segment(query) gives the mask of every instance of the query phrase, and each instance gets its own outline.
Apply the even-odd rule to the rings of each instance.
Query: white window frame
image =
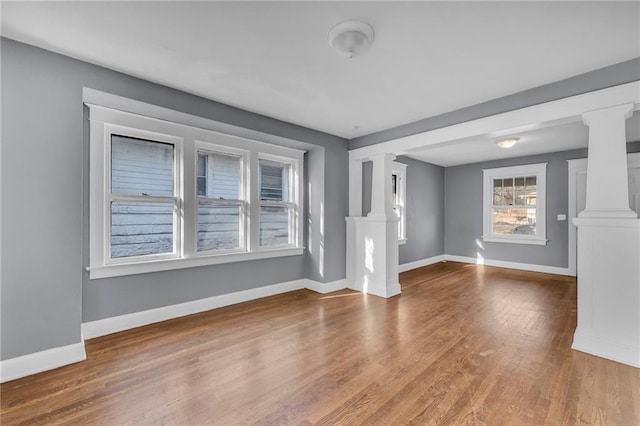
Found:
[[[487,169],[483,169],[483,241],[488,242],[511,243],[521,244],[540,245],[547,245],[546,232],[546,175],[547,163],[534,164]],[[536,235],[506,234],[495,234],[492,230],[493,186],[493,179],[506,178],[522,177],[523,176],[536,176]]]
[[[212,200],[209,204],[224,205],[236,205],[240,206],[241,225],[239,228],[239,247],[232,249],[222,249],[216,250],[198,251],[197,246],[197,235],[193,241],[193,245],[192,249],[195,256],[202,257],[218,254],[222,254],[243,253],[248,251],[249,245],[247,241],[249,201],[247,183],[247,167],[250,151],[239,149],[227,146],[196,141],[194,153],[195,157],[195,190],[194,223],[197,228],[198,214],[198,204],[201,198],[197,194],[197,163],[199,151],[203,151],[209,154],[217,154],[237,156],[240,157],[240,165],[239,200],[229,201],[216,201]]]
[[[256,212],[255,230],[251,235],[256,237],[255,244],[256,250],[261,251],[267,251],[290,247],[294,247],[297,236],[298,223],[301,222],[298,202],[295,194],[298,193],[298,181],[297,177],[298,171],[298,161],[294,159],[285,157],[261,153],[258,157],[258,166],[255,171],[259,176],[259,161],[264,160],[290,165],[289,183],[288,181],[289,193],[287,202],[262,200],[259,193],[260,189],[259,183],[257,186],[256,197],[254,205],[257,205]],[[259,242],[260,208],[263,206],[288,207],[290,216],[289,219],[289,228],[288,232],[289,238],[289,243],[285,245],[261,246]]]
[[[103,204],[104,224],[103,256],[105,265],[158,260],[176,258],[180,250],[182,233],[180,233],[182,218],[179,213],[182,207],[181,185],[181,166],[179,160],[182,150],[182,138],[172,136],[114,124],[104,123],[104,162],[105,166],[104,181],[104,200]],[[111,174],[112,136],[121,136],[146,140],[152,142],[165,143],[173,146],[173,196],[164,196],[120,195],[112,193]],[[111,203],[115,201],[139,201],[147,203],[164,202],[173,204],[173,249],[171,253],[164,253],[114,258],[110,258],[111,248]]]
[[[302,205],[304,151],[283,146],[263,142],[117,110],[88,103],[90,125],[90,168],[89,173],[90,185],[89,264],[87,268],[90,279],[102,278],[258,259],[271,258],[303,254]],[[174,202],[174,252],[169,254],[136,256],[110,259],[110,195],[111,155],[110,145],[112,134],[135,137],[174,145],[174,197],[166,198]],[[242,249],[197,252],[197,150],[243,155],[241,176],[246,215],[244,235],[240,236],[245,243]],[[259,217],[258,188],[258,159],[263,157],[291,163],[290,202],[295,204],[295,218],[290,223],[290,244],[286,246],[259,247],[257,234]]]
[[[406,224],[406,173],[407,165],[399,162],[392,162],[392,175],[396,175],[396,188],[398,195],[399,204],[397,205],[393,204],[393,208],[399,210],[398,239],[398,243],[401,245],[407,243]]]

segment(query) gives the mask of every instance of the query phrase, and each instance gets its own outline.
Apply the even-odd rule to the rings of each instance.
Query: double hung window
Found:
[[[198,150],[197,167],[197,252],[207,252],[221,250],[244,250],[246,246],[244,237],[246,226],[246,220],[247,202],[245,197],[242,173],[244,159],[242,155],[237,155],[211,151]]]
[[[179,206],[179,198],[176,193],[175,158],[175,146],[171,143],[143,139],[112,133],[111,138],[109,206],[107,216],[109,222],[110,236],[108,243],[111,260],[137,258],[141,256],[159,257],[176,254],[177,213]]]
[[[290,193],[292,173],[292,166],[290,162],[261,158],[259,162],[259,188],[260,194],[259,201],[260,205],[259,222],[259,245],[263,247],[289,245],[293,242],[291,238],[290,226],[296,215],[296,203],[292,202]]]
[[[90,278],[97,278],[271,257],[302,254],[302,224],[300,209],[304,151],[260,142],[96,106],[90,107]]]
[[[521,166],[508,167],[484,170],[484,241],[505,242],[542,245],[546,243],[546,226],[545,195],[546,163]]]

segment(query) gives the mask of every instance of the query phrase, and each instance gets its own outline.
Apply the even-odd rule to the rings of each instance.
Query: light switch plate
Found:
[[[560,221],[565,221],[566,219],[566,214],[558,214],[557,216],[557,220]]]

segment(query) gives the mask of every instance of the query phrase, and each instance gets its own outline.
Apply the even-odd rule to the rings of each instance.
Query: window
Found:
[[[243,156],[218,152],[209,152],[205,150],[198,150],[197,194],[198,198],[197,215],[197,252],[204,252],[222,250],[243,250],[245,246],[244,235],[247,221],[246,214],[246,202],[243,192],[243,183],[241,177],[241,173],[243,162]]]
[[[392,163],[392,202],[393,210],[399,218],[398,227],[398,239],[400,244],[405,244],[407,240],[406,237],[406,164],[395,162]]]
[[[299,211],[302,183],[303,151],[241,138],[101,107],[90,106],[90,278],[98,278],[254,259],[302,254],[302,224]]]
[[[111,137],[109,214],[108,214],[110,231],[109,250],[111,259],[132,258],[147,256],[172,255],[176,253],[176,229],[177,219],[175,213],[178,209],[179,200],[176,195],[174,170],[175,148],[173,144],[153,141],[120,135],[113,133]]]
[[[545,197],[546,163],[538,164],[490,169],[484,170],[484,233],[483,237],[484,241],[544,245],[546,244],[546,222]]]
[[[259,162],[260,214],[259,245],[264,247],[288,245],[292,243],[290,231],[290,225],[296,216],[296,205],[290,201],[291,173],[292,166],[290,163],[262,158]]]

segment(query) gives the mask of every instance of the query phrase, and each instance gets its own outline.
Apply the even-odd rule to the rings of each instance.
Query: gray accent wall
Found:
[[[538,87],[464,108],[367,135],[352,139],[349,144],[349,149],[354,149],[400,138],[444,127],[547,102],[627,83],[640,80],[640,57],[630,60]]]
[[[1,292],[1,360],[80,342],[80,323],[307,277],[323,282],[345,278],[345,217],[348,213],[348,167],[347,140],[248,112],[11,40],[1,38],[2,153],[1,158],[2,227]],[[305,244],[310,241],[325,250],[308,251],[302,256],[260,260],[96,280],[89,280],[85,268],[88,263],[88,194],[92,191],[88,179],[88,137],[86,113],[82,103],[83,86],[217,121],[299,141],[311,146],[305,157],[307,176],[305,202],[313,211],[304,217],[318,224],[307,229]],[[319,235],[322,221],[325,235]]]
[[[444,172],[445,254],[476,258],[480,255],[487,259],[566,268],[568,265],[568,233],[569,221],[557,221],[557,214],[568,214],[568,159],[587,158],[587,149],[561,152],[464,165],[445,168]],[[548,242],[546,246],[488,242],[482,241],[483,227],[483,169],[539,163],[547,162],[547,181],[546,218]],[[627,144],[629,152],[640,152],[640,142]]]
[[[406,179],[406,198],[407,242],[399,246],[399,261],[400,265],[444,254],[444,224],[445,220],[444,211],[444,184],[445,168],[403,156],[398,156],[396,162],[407,164]],[[370,212],[371,204],[371,184],[372,162],[363,162],[363,217]]]

